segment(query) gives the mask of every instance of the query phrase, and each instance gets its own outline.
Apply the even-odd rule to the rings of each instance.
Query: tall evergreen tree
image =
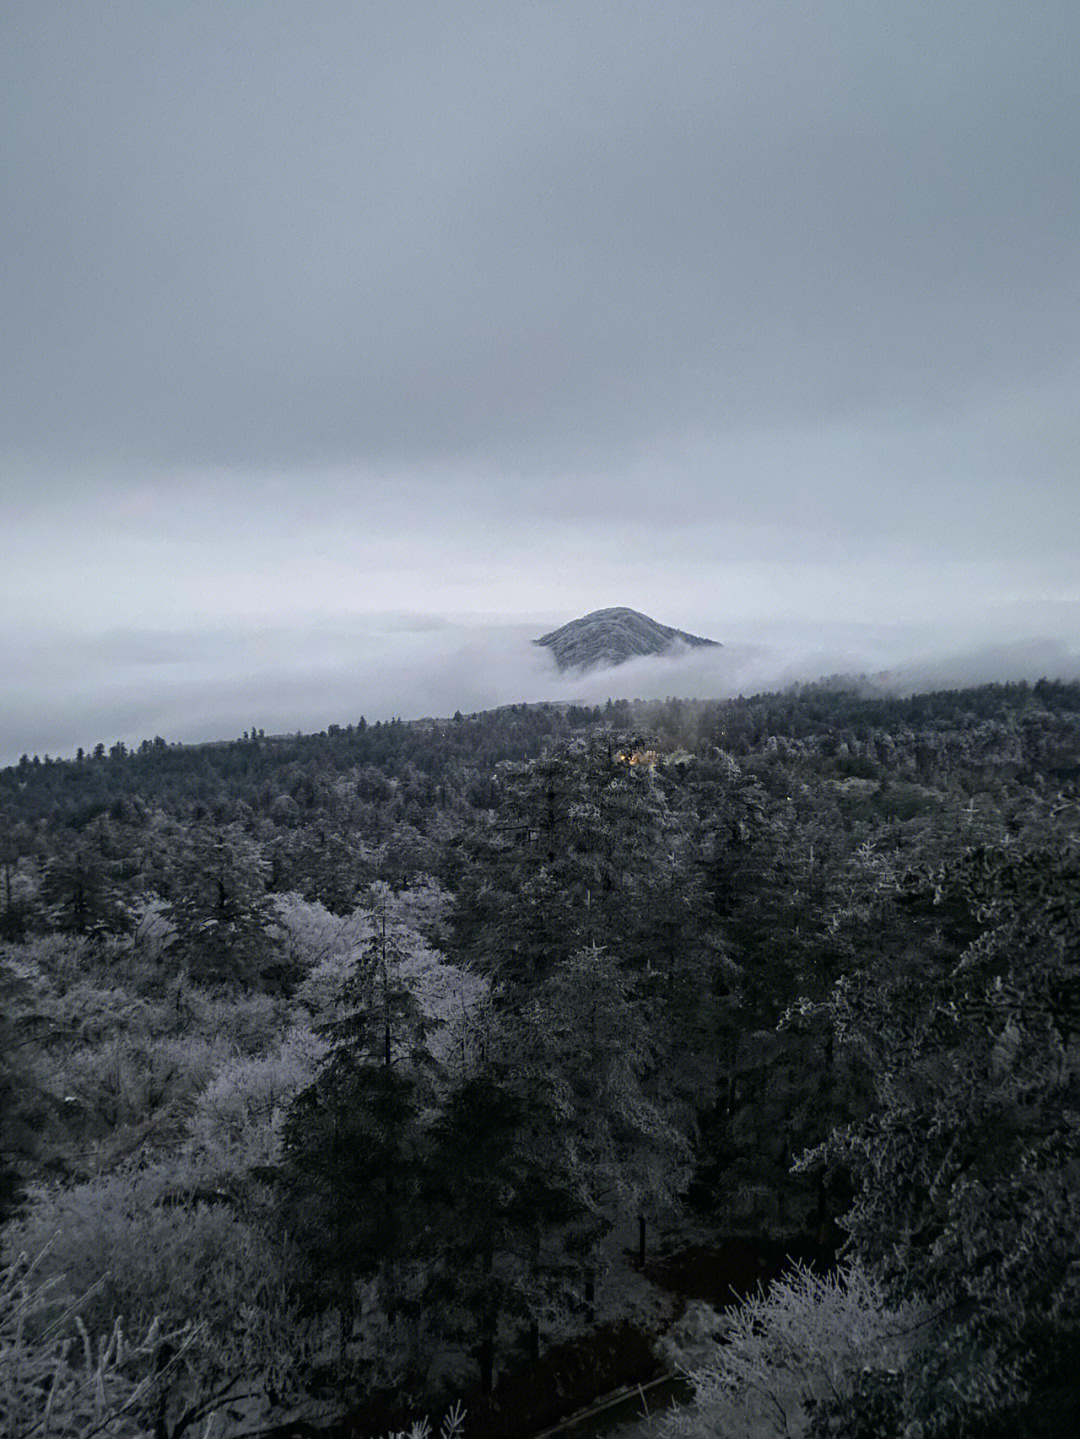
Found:
[[[1012,1413],[1006,1424],[1029,1425],[1035,1411],[1022,1409],[1024,1393],[1051,1390],[1080,1358],[1080,1281],[1075,1260],[1080,1207],[1074,1176],[1080,1169],[1080,870],[1075,837],[1057,830],[1039,848],[972,849],[930,877],[941,907],[967,914],[968,939],[948,962],[894,979],[872,972],[861,985],[838,992],[837,1017],[842,1033],[866,1051],[875,1068],[877,1104],[869,1120],[836,1134],[823,1151],[851,1168],[861,1184],[846,1223],[859,1254],[877,1266],[898,1290],[930,1298],[940,1316],[941,1339],[930,1354],[917,1397],[921,1420],[957,1411],[957,1424],[979,1411]]]
[[[171,952],[199,984],[273,985],[281,982],[277,941],[273,933],[274,913],[266,892],[265,866],[259,847],[235,827],[224,831],[202,826],[192,830],[170,878],[170,897],[166,914],[176,930]]]
[[[569,1264],[564,1246],[550,1243],[552,1234],[561,1234],[580,1212],[563,1174],[553,1171],[548,1161],[553,1122],[548,1094],[523,1080],[520,1070],[497,1043],[485,1049],[472,1071],[461,1078],[448,1095],[434,1127],[429,1192],[435,1244],[432,1298],[455,1336],[471,1335],[482,1391],[490,1394],[494,1383],[501,1332],[529,1325],[536,1336],[540,1312],[552,1301],[551,1288],[564,1289]]]
[[[332,1047],[315,1080],[291,1105],[284,1128],[282,1162],[277,1176],[285,1196],[286,1221],[307,1258],[306,1285],[317,1302],[334,1306],[340,1317],[343,1356],[347,1351],[357,1306],[358,1282],[376,1280],[386,1317],[393,1323],[408,1307],[411,1296],[406,1269],[419,1250],[421,1225],[416,1209],[425,1151],[425,1112],[431,1102],[435,1064],[426,1044],[425,1024],[416,1000],[397,972],[407,953],[407,939],[393,915],[393,899],[385,886],[375,886],[371,898],[372,936],[359,955],[342,997],[343,1016],[323,1027]]]

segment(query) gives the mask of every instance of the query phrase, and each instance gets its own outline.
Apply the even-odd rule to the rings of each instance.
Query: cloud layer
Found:
[[[99,636],[31,637],[7,655],[7,672],[20,676],[0,698],[1,763],[12,764],[23,751],[65,756],[122,738],[130,746],[157,735],[187,743],[233,737],[254,726],[272,733],[308,732],[360,719],[442,717],[542,699],[601,705],[607,698],[730,697],[840,673],[870,675],[887,687],[905,690],[1025,678],[1080,677],[1080,648],[1066,637],[1076,634],[1078,615],[1074,610],[1043,615],[1044,639],[1016,638],[1029,633],[1036,617],[1015,614],[1011,631],[1005,614],[997,639],[958,633],[948,637],[927,628],[859,625],[741,625],[728,634],[724,648],[634,660],[581,675],[559,673],[549,652],[531,643],[542,627],[517,624],[464,624],[428,616],[389,614],[346,625],[327,620],[308,629],[237,629],[178,632],[115,631]]]
[[[6,256],[12,284],[5,333],[11,365],[1,401],[9,445],[30,458],[303,468],[340,462],[492,457],[540,462],[582,447],[619,451],[687,428],[804,427],[884,410],[937,416],[1075,362],[1078,116],[1074,84],[1080,13],[1060,3],[854,7],[844,4],[642,4],[559,6],[521,4],[257,6],[104,4],[75,8],[15,0],[5,8]]]

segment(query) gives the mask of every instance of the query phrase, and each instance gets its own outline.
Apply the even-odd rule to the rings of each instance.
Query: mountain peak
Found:
[[[600,665],[617,665],[635,657],[670,653],[681,645],[688,647],[718,646],[718,642],[663,625],[645,615],[626,607],[613,607],[592,612],[549,633],[533,642],[551,649],[560,670],[575,668],[585,670]]]

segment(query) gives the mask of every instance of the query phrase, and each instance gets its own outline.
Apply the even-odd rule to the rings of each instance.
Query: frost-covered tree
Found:
[[[225,831],[203,828],[192,830],[173,872],[166,916],[175,931],[169,952],[196,982],[207,985],[279,986],[284,976],[273,926],[274,910],[266,892],[266,866],[259,849],[236,825]]]
[[[800,1439],[817,1431],[817,1421],[829,1411],[853,1405],[857,1391],[866,1390],[874,1379],[882,1379],[894,1389],[903,1390],[909,1365],[931,1340],[930,1315],[926,1306],[913,1302],[890,1306],[880,1285],[858,1266],[849,1265],[825,1276],[800,1266],[767,1290],[713,1317],[716,1338],[703,1347],[699,1334],[687,1353],[669,1345],[666,1358],[687,1369],[694,1391],[694,1402],[671,1419],[668,1433],[692,1439]]]
[[[131,914],[120,890],[110,874],[110,867],[98,846],[84,842],[74,846],[70,851],[57,855],[48,866],[42,880],[39,901],[47,926],[57,931],[81,935],[103,936],[127,931],[131,925]]]
[[[0,1131],[0,1224],[8,1218],[16,1206],[26,1172],[40,1145],[40,1135],[52,1107],[35,1062],[35,1043],[50,1023],[41,1006],[43,985],[37,967],[9,952],[0,956],[0,1110],[4,1115]]]
[[[292,1026],[269,1051],[255,1056],[233,1053],[222,1063],[194,1101],[187,1127],[187,1145],[214,1183],[239,1185],[252,1168],[276,1164],[281,1156],[281,1137],[285,1116],[298,1093],[309,1085],[328,1048],[326,1039],[304,1025]]]
[[[444,1064],[463,1064],[476,1009],[485,1003],[490,987],[486,979],[470,970],[451,964],[430,943],[426,932],[440,929],[451,898],[429,883],[395,894],[384,886],[375,886],[369,893],[378,896],[375,908],[369,903],[342,917],[293,894],[277,898],[278,924],[283,933],[286,955],[303,975],[291,997],[316,1026],[338,1021],[355,1001],[353,992],[356,969],[376,938],[376,928],[388,923],[393,941],[390,965],[394,979],[412,994],[427,1027],[426,1040],[433,1055]]]
[[[663,804],[654,787],[649,764],[632,762],[642,754],[653,754],[646,739],[605,734],[554,748],[542,758],[526,764],[504,766],[500,772],[493,823],[482,825],[470,838],[455,914],[455,949],[508,986],[529,987],[586,944],[597,943],[627,953],[621,941],[633,932],[666,881],[658,862],[663,852]]]
[[[424,1149],[424,1117],[435,1065],[426,1041],[426,1022],[415,995],[401,973],[409,951],[409,933],[395,920],[392,895],[383,885],[373,890],[367,939],[344,982],[339,1017],[322,1026],[330,1048],[313,1081],[293,1100],[284,1123],[282,1160],[276,1175],[284,1197],[286,1220],[305,1255],[308,1286],[318,1301],[335,1307],[340,1321],[342,1361],[349,1347],[358,1310],[357,1284],[377,1278],[384,1307],[393,1318],[405,1297],[405,1269],[417,1246],[418,1228],[415,1211]]]
[[[692,1116],[653,1078],[662,1054],[662,1039],[650,1028],[648,1010],[637,998],[637,977],[609,952],[593,944],[555,966],[519,1014],[505,1018],[507,1053],[513,1055],[522,1089],[545,1095],[547,1129],[536,1139],[550,1173],[559,1177],[591,1220],[596,1238],[608,1231],[620,1216],[638,1216],[643,1237],[647,1215],[675,1210],[692,1171]]]
[[[839,1131],[818,1155],[849,1167],[860,1183],[854,1206],[844,1220],[858,1252],[899,1292],[925,1295],[942,1315],[942,1334],[922,1365],[917,1422],[942,1426],[970,1415],[1012,1413],[1017,1424],[1027,1395],[1054,1388],[1076,1360],[1080,1338],[1080,1280],[1074,1258],[1080,1211],[1075,1175],[1080,1171],[1080,890],[1075,841],[1061,832],[1047,848],[974,849],[930,876],[943,910],[966,909],[974,933],[950,965],[894,979],[872,972],[862,984],[841,986],[835,1003],[839,1032],[873,1061],[878,1103],[868,1120]]]
[[[565,1284],[568,1260],[559,1243],[550,1248],[550,1236],[563,1230],[581,1213],[564,1172],[554,1171],[550,1163],[552,1117],[545,1092],[527,1084],[496,1042],[486,1049],[472,1069],[454,1085],[433,1125],[428,1204],[432,1233],[432,1301],[440,1315],[444,1338],[466,1339],[474,1354],[483,1393],[490,1393],[494,1384],[500,1334],[537,1320],[550,1276]]]

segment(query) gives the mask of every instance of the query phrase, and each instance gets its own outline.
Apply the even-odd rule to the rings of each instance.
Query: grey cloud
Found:
[[[688,425],[803,423],[901,404],[927,413],[1062,362],[1075,338],[1078,193],[1072,174],[1080,136],[1070,59],[1079,51],[1080,15],[1071,5],[845,6],[620,6],[508,6],[98,6],[73,9],[16,3],[5,8],[8,163],[5,250],[17,282],[10,291],[5,428],[15,451],[168,461],[306,464],[377,457],[609,452]]]
[[[751,559],[830,562],[877,557],[964,558],[1043,566],[1049,585],[1074,582],[1080,511],[1074,501],[1080,446],[1080,368],[1048,383],[1025,384],[942,418],[890,417],[874,423],[731,429],[658,438],[623,457],[595,457],[591,469],[569,461],[500,466],[493,461],[418,463],[405,467],[348,467],[300,476],[263,473],[254,468],[155,471],[133,465],[78,480],[76,496],[60,472],[44,480],[32,467],[8,472],[9,522],[50,523],[54,537],[91,531],[153,535],[187,545],[192,565],[200,553],[226,564],[225,545],[232,548],[238,565],[273,546],[298,552],[318,541],[340,549],[351,535],[369,554],[373,537],[399,538],[451,574],[461,553],[480,544],[504,553],[530,539],[540,566],[558,528],[611,545],[636,548],[643,532],[652,544],[658,563],[711,555],[718,562]],[[14,541],[10,564],[22,563]]]

